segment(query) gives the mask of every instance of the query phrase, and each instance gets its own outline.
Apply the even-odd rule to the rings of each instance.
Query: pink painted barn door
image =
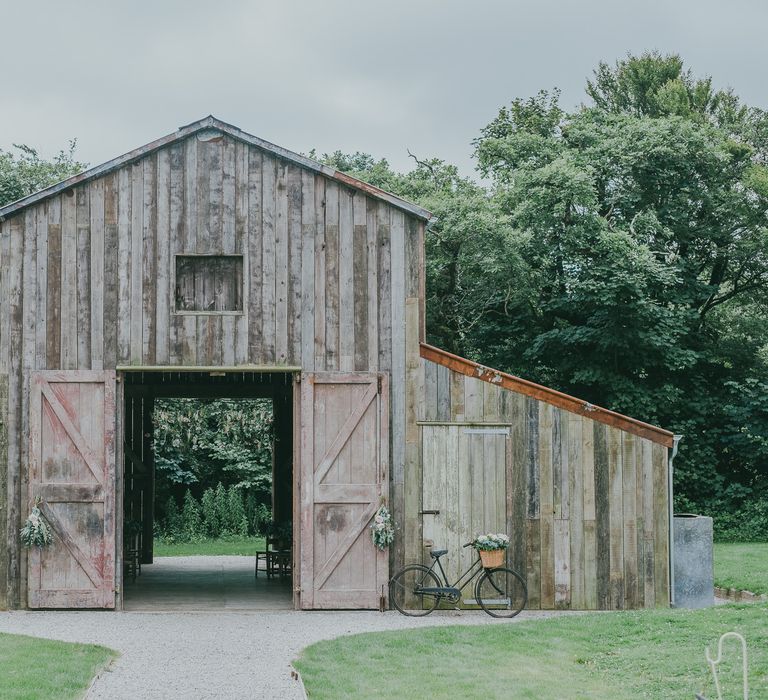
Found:
[[[386,377],[375,374],[307,374],[302,378],[301,440],[301,607],[305,609],[339,608],[356,609],[378,609],[383,589],[385,596],[388,577],[388,553],[380,551],[373,545],[369,526],[387,490],[388,468],[388,398]]]
[[[40,507],[54,534],[53,545],[41,549],[34,547],[29,551],[28,602],[30,608],[115,608],[115,371],[41,371],[32,374],[30,401],[30,472],[29,485],[30,507],[38,496],[42,501]]]

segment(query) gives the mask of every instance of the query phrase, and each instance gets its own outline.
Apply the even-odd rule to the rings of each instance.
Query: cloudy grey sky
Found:
[[[124,2],[77,0],[71,3],[0,0],[2,91],[0,99],[0,149],[15,143],[30,143],[48,157],[77,136],[79,158],[96,165],[210,113],[249,132],[295,151],[366,151],[388,159],[396,168],[410,168],[406,148],[422,157],[437,156],[459,164],[465,173],[472,173],[471,142],[504,102],[555,86],[562,88],[564,106],[572,107],[583,100],[583,85],[598,62],[649,49],[680,53],[696,75],[712,75],[718,87],[730,86],[749,104],[768,108],[766,77],[768,4],[762,0],[507,0],[387,0],[375,3],[364,0],[249,0]]]

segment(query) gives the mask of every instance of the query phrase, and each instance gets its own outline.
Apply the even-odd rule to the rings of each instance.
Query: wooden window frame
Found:
[[[249,301],[248,296],[249,286],[246,282],[249,275],[248,256],[243,253],[227,253],[223,252],[203,253],[196,253],[180,252],[172,255],[170,296],[169,302],[171,316],[246,316]],[[179,257],[186,258],[240,258],[242,262],[242,288],[241,292],[242,306],[240,310],[190,310],[176,309],[177,266]]]

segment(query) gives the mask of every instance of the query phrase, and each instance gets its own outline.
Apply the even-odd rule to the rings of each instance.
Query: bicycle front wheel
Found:
[[[389,584],[390,600],[397,610],[401,613],[408,616],[424,616],[435,610],[439,603],[439,596],[435,594],[426,594],[418,592],[425,587],[435,588],[441,586],[437,576],[425,566],[414,564],[405,567],[392,577]]]
[[[522,577],[516,572],[510,569],[503,568],[486,569],[477,581],[475,592],[477,603],[486,613],[494,617],[511,618],[523,610],[527,602],[527,587]]]

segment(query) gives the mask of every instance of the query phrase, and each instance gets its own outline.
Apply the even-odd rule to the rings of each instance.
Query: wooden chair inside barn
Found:
[[[292,557],[292,549],[285,549],[280,547],[283,541],[276,537],[266,537],[266,549],[256,551],[255,572],[255,576],[257,579],[260,570],[266,573],[267,578],[271,578],[275,576],[284,577],[290,575],[291,571]],[[264,561],[264,567],[259,566]]]

